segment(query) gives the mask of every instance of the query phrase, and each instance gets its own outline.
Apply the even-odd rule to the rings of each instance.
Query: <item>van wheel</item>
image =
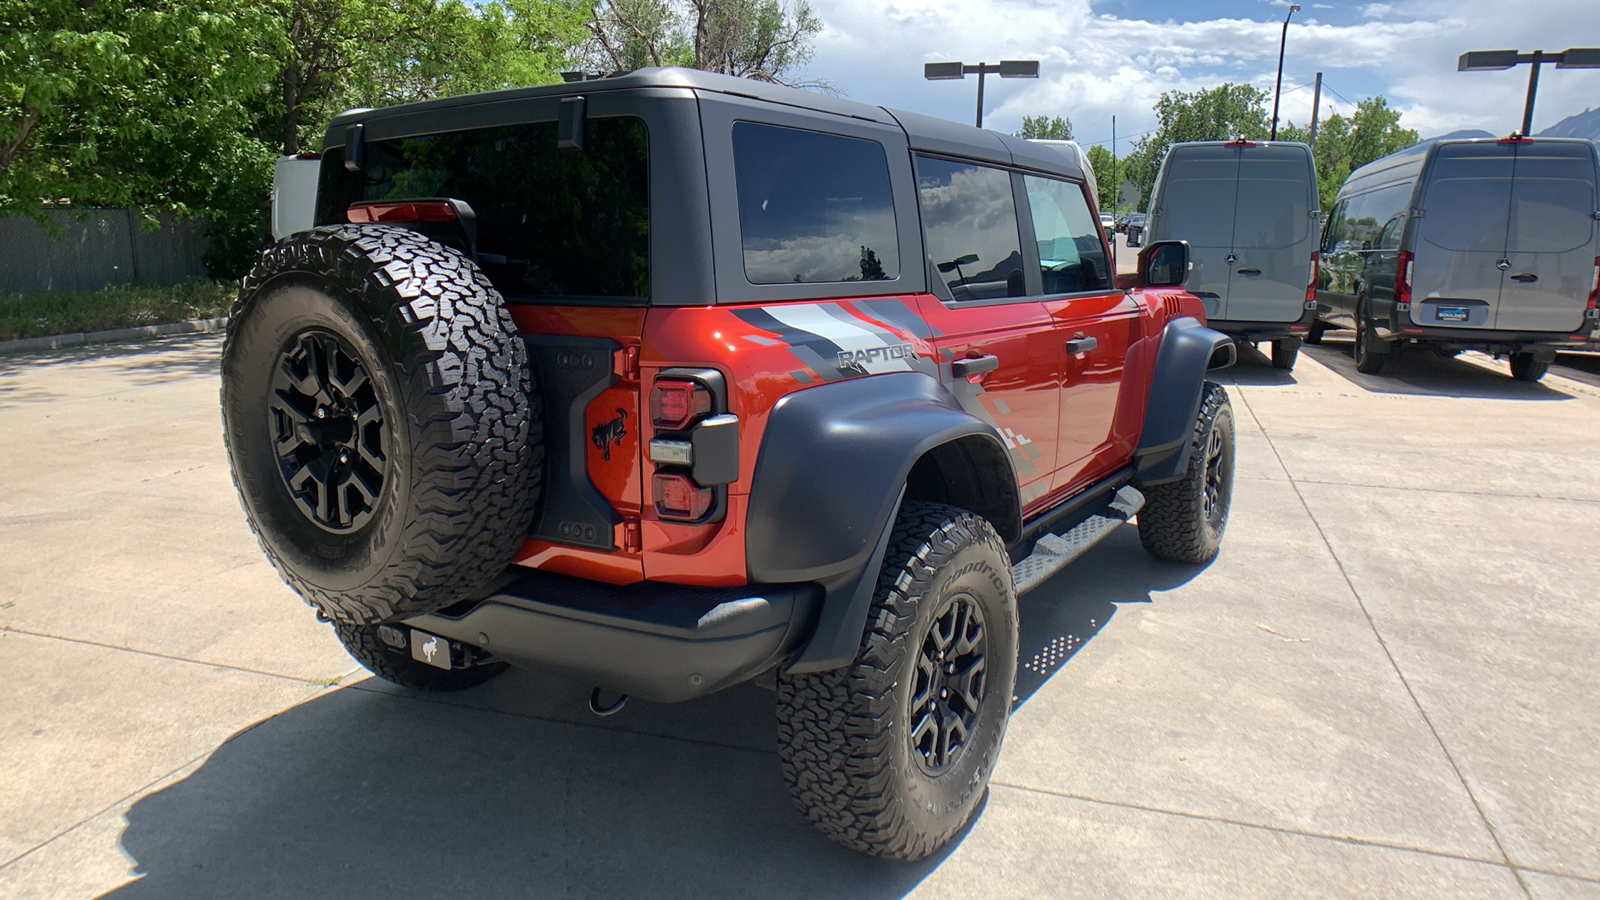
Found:
[[[1512,377],[1516,380],[1524,382],[1539,382],[1548,371],[1550,363],[1537,361],[1532,353],[1519,352],[1511,354],[1509,359]]]
[[[1377,348],[1381,341],[1376,336],[1369,321],[1366,301],[1362,300],[1358,305],[1355,320],[1355,338],[1353,350],[1353,357],[1357,371],[1366,374],[1380,374],[1389,355]]]
[[[1188,468],[1180,481],[1141,488],[1147,501],[1137,516],[1139,536],[1147,552],[1160,559],[1185,563],[1207,563],[1217,555],[1229,515],[1235,464],[1235,426],[1229,398],[1222,386],[1206,381],[1190,449]]]
[[[1293,369],[1297,359],[1301,343],[1300,339],[1291,337],[1276,339],[1271,342],[1271,360],[1274,368],[1289,371]]]
[[[224,442],[246,517],[267,556],[286,582],[328,619],[367,626],[435,610],[467,598],[503,572],[528,532],[539,493],[543,451],[539,404],[524,346],[501,296],[468,258],[413,231],[393,227],[344,225],[300,232],[268,248],[244,280],[230,316],[221,365]]]
[[[1320,320],[1313,319],[1309,327],[1308,333],[1303,337],[1303,343],[1310,345],[1320,345],[1328,326]]]
[[[873,855],[911,861],[923,859],[947,843],[972,815],[987,788],[1008,724],[1017,672],[1018,620],[1016,596],[1004,544],[987,520],[954,506],[909,501],[896,520],[857,657],[846,668],[813,674],[778,675],[779,756],[795,804],[820,831],[839,843]]]

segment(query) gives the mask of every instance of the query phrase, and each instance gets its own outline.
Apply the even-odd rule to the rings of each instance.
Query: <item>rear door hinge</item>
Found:
[[[636,553],[642,551],[642,539],[641,520],[629,517],[623,521],[623,551],[631,553]]]
[[[637,345],[624,347],[618,350],[614,357],[614,371],[622,380],[637,381],[640,376],[640,349]]]

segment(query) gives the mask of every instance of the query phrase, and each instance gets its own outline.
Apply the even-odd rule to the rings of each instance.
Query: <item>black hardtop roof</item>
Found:
[[[816,113],[854,118],[902,128],[913,150],[960,156],[1080,178],[1084,177],[1080,166],[1063,154],[1020,138],[929,116],[880,107],[812,91],[692,69],[663,67],[642,69],[606,78],[466,95],[374,109],[353,109],[340,114],[331,121],[328,131],[353,123],[527,98],[554,97],[654,88],[679,88],[692,90],[701,95],[720,94],[744,97]]]
[[[1373,161],[1358,168],[1348,177],[1346,184],[1380,175],[1387,175],[1384,181],[1391,182],[1405,178],[1416,178],[1440,148],[1453,145],[1494,144],[1509,139],[1501,138],[1467,138],[1463,139],[1434,139],[1422,142]],[[1588,145],[1593,150],[1595,142],[1577,138],[1532,137],[1519,140],[1536,143],[1559,143]]]

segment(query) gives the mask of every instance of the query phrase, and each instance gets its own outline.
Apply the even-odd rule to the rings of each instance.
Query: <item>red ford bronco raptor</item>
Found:
[[[797,806],[828,836],[870,854],[917,860],[941,847],[969,820],[987,785],[1008,723],[1018,665],[1018,597],[1136,515],[1144,546],[1159,558],[1199,563],[1215,556],[1229,514],[1235,430],[1227,394],[1206,373],[1234,362],[1234,343],[1204,326],[1201,301],[1184,291],[1189,249],[1181,241],[1151,244],[1122,283],[1079,167],[1050,147],[933,118],[702,72],[655,68],[615,77],[344,113],[326,131],[313,228],[279,240],[244,279],[223,350],[222,408],[231,469],[249,521],[271,562],[373,673],[416,690],[464,689],[514,666],[564,673],[612,692],[673,703],[755,679],[777,688],[780,757]]]

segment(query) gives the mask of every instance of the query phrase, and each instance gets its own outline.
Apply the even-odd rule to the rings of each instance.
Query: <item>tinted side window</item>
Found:
[[[986,299],[1024,296],[1026,292],[1015,203],[1009,174],[1001,170],[970,163],[919,157],[917,163],[919,196],[929,258],[956,300]]]
[[[452,197],[467,202],[476,214],[479,264],[498,290],[508,296],[606,297],[641,300],[649,296],[648,136],[642,119],[602,118],[589,121],[583,153],[563,153],[558,149],[555,123],[537,123],[369,142],[362,172],[349,172],[337,147],[323,158],[318,221],[343,223],[348,205],[358,201]]]
[[[1044,293],[1049,294],[1107,289],[1111,283],[1105,250],[1098,231],[1096,217],[1090,211],[1081,186],[1075,183],[1025,175],[1024,180],[1040,258]]]
[[[1430,243],[1449,250],[1501,253],[1505,248],[1513,159],[1509,150],[1490,145],[1465,145],[1441,148],[1433,164],[1423,201],[1424,217],[1420,226],[1421,237]]]
[[[1326,222],[1321,250],[1325,254],[1342,251],[1349,248],[1340,246],[1341,243],[1347,240],[1346,234],[1347,228],[1345,215],[1349,207],[1349,199],[1344,199],[1337,201]]]
[[[1377,246],[1380,232],[1386,223],[1404,210],[1409,198],[1410,187],[1406,184],[1397,184],[1349,197],[1341,203],[1341,209],[1336,211],[1339,217],[1335,250],[1367,250]]]
[[[733,126],[733,145],[745,274],[753,284],[806,283],[894,279],[900,275],[900,257],[887,158],[882,146],[875,141],[740,121]]]
[[[1600,207],[1596,205],[1595,164],[1592,152],[1583,145],[1535,145],[1518,147],[1511,201],[1511,218],[1508,252],[1563,252],[1584,246],[1591,241],[1595,225],[1594,214]]]

